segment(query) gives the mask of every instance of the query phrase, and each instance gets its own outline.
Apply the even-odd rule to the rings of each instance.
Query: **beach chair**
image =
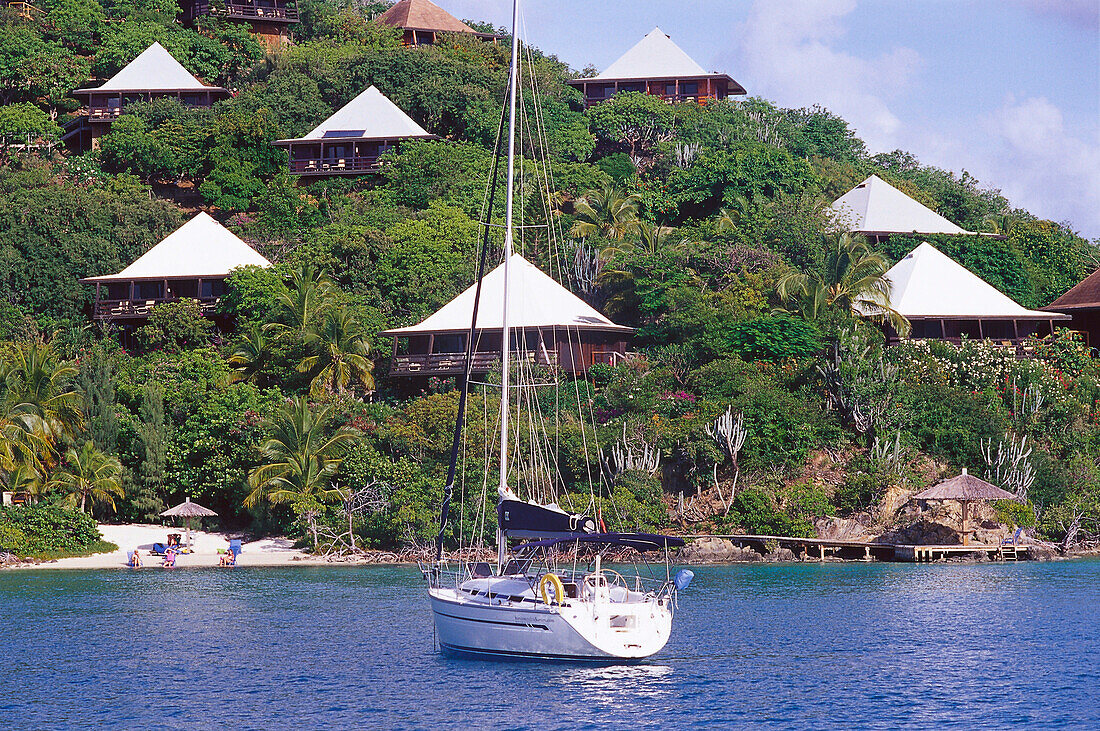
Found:
[[[167,548],[166,544],[160,543],[153,543],[150,553],[153,555],[165,555]]]
[[[234,561],[242,552],[242,541],[239,539],[233,539],[229,541],[229,550],[233,555]]]

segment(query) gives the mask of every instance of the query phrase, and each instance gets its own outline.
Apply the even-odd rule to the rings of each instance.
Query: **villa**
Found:
[[[908,319],[912,328],[909,339],[936,339],[960,342],[963,337],[971,339],[988,339],[1003,345],[1018,345],[1029,337],[1042,337],[1052,334],[1056,322],[1070,320],[1069,316],[1059,313],[1026,309],[925,241],[904,257],[887,272],[886,276],[892,284],[891,306]],[[888,341],[899,342],[899,335],[887,328]]]
[[[521,255],[515,253],[510,261],[509,287],[520,294],[508,297],[508,314],[512,344],[517,359],[542,366],[560,368],[572,375],[585,374],[594,363],[615,364],[627,356],[627,343],[633,328],[617,325],[574,295]],[[406,377],[449,376],[462,374],[476,289],[474,284],[419,324],[385,331],[381,335],[394,337],[390,375]],[[500,360],[502,335],[504,268],[503,263],[483,277],[475,346],[472,356],[472,373],[486,373]]]
[[[471,35],[485,40],[496,41],[500,36],[490,33],[479,32],[428,0],[400,0],[376,18],[376,22],[403,30],[403,41],[406,46],[434,45],[443,33],[455,33]]]
[[[195,0],[182,0],[180,19],[184,24],[193,26],[199,17],[212,16],[247,25],[250,32],[257,36],[269,51],[288,42],[289,26],[299,22],[299,12],[295,0],[231,0],[227,1]]]
[[[189,72],[159,43],[154,43],[100,87],[75,90],[73,95],[85,101],[87,112],[66,126],[63,142],[78,152],[98,148],[98,139],[109,130],[112,122],[123,113],[128,104],[163,98],[177,99],[182,104],[193,107],[210,107],[215,101],[226,98],[231,94],[226,89],[205,84]]]
[[[895,235],[934,234],[975,235],[979,234],[965,230],[912,198],[875,175],[871,175],[831,204],[830,209],[840,220],[848,231],[862,235],[874,244]]]
[[[671,102],[702,102],[709,99],[721,100],[733,95],[744,95],[747,91],[727,74],[706,71],[663,32],[656,28],[597,76],[567,80],[566,83],[582,92],[586,107],[601,103],[621,91],[643,92]]]
[[[204,315],[214,317],[218,303],[224,292],[224,283],[233,269],[246,266],[271,267],[270,262],[205,212],[201,212],[118,273],[81,279],[82,283],[96,285],[92,316],[94,320],[115,322],[127,327],[137,326],[147,319],[156,305],[186,298],[199,300]]]
[[[307,134],[303,138],[279,140],[272,144],[288,149],[290,175],[316,177],[365,174],[377,171],[381,155],[408,139],[437,139],[413,120],[375,87],[371,86]]]
[[[1068,327],[1082,334],[1085,344],[1094,348],[1100,346],[1100,270],[1099,268],[1044,309],[1068,314],[1072,319]]]

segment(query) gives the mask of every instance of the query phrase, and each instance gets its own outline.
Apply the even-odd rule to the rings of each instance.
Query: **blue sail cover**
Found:
[[[567,539],[595,533],[596,528],[595,521],[589,516],[582,514],[571,514],[519,500],[502,500],[498,505],[498,521],[500,527],[507,537],[520,538],[563,538]]]
[[[516,553],[532,553],[539,548],[547,548],[563,544],[573,543],[578,544],[592,544],[632,548],[639,551],[646,551],[682,547],[686,544],[683,538],[653,534],[639,533],[594,533],[569,537],[554,538],[522,544],[516,547]]]

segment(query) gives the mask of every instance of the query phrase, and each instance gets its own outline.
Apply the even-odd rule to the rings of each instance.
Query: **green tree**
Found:
[[[673,107],[660,98],[640,92],[620,92],[609,100],[593,107],[588,111],[593,129],[598,137],[604,141],[625,144],[636,166],[642,157],[649,155],[657,143],[670,141],[675,137]]]
[[[330,503],[340,498],[340,491],[331,485],[347,448],[358,438],[354,430],[343,426],[331,434],[327,433],[332,417],[332,407],[322,406],[313,409],[303,397],[295,397],[281,408],[265,425],[267,437],[261,448],[262,465],[251,471],[248,479],[251,490],[245,500],[246,507],[255,507],[264,501],[274,504],[291,504]],[[315,530],[313,535],[314,549],[319,543]]]
[[[807,272],[793,271],[782,277],[777,284],[777,292],[784,305],[792,307],[810,320],[820,320],[829,309],[837,309],[845,316],[865,316],[887,323],[903,336],[909,333],[909,322],[890,305],[890,281],[885,275],[891,265],[884,255],[871,249],[863,238],[844,233],[833,238],[829,243],[828,255],[823,269]]]
[[[66,503],[72,507],[76,507],[82,512],[91,504],[104,503],[115,509],[115,499],[125,495],[121,482],[121,466],[117,458],[99,451],[91,441],[85,443],[78,449],[70,449],[66,452],[64,464],[51,480],[51,487],[64,492]]]
[[[143,389],[139,411],[140,423],[138,427],[138,435],[143,451],[140,470],[142,502],[146,503],[145,507],[155,514],[160,512],[166,464],[166,450],[168,439],[164,405],[164,393],[162,387],[155,383],[147,383]]]
[[[174,302],[167,302],[156,305],[151,312],[146,325],[136,330],[135,335],[138,341],[147,349],[163,349],[169,352],[174,352],[182,349],[199,348],[209,346],[213,329],[213,322],[203,315],[201,303],[197,300],[185,298]]]
[[[258,323],[250,323],[240,335],[233,350],[227,361],[237,370],[233,380],[246,381],[252,381],[256,380],[271,358],[266,337],[262,326]]]
[[[622,188],[609,182],[598,189],[586,191],[584,195],[573,204],[576,218],[570,230],[570,235],[576,237],[600,236],[608,240],[617,241],[623,240],[636,230],[641,196],[635,193],[629,194]]]
[[[46,113],[29,103],[19,103],[0,107],[0,147],[5,155],[15,146],[30,146],[42,144],[53,144],[59,141],[61,136],[61,129]]]
[[[56,446],[61,440],[73,438],[84,427],[81,395],[72,388],[72,382],[77,373],[77,369],[61,360],[49,342],[29,341],[9,346],[3,358],[1,375],[4,383],[4,399],[10,411],[36,419],[45,427],[52,443]]]
[[[76,387],[82,395],[84,410],[84,420],[89,434],[98,449],[111,454],[116,450],[119,427],[116,406],[115,369],[105,344],[101,342],[94,345],[80,362],[79,370],[76,380]]]
[[[306,333],[305,344],[314,352],[302,360],[298,367],[299,372],[312,374],[310,394],[317,396],[327,393],[342,397],[353,380],[359,382],[368,392],[374,390],[373,363],[369,357],[369,345],[358,324],[344,308],[333,308],[326,313],[319,326],[312,328]]]

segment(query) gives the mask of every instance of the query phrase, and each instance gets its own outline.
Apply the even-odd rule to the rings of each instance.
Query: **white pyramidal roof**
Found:
[[[510,328],[529,328],[554,326],[587,329],[631,331],[628,327],[617,325],[563,287],[547,274],[518,254],[513,254],[510,260],[508,309]],[[390,330],[382,334],[392,335],[447,331],[464,331],[469,329],[477,285],[475,283],[418,325]],[[478,312],[477,329],[502,329],[504,269],[503,263],[484,276]]]
[[[306,140],[348,138],[378,138],[433,137],[373,85],[357,96],[302,138]]]
[[[154,43],[95,91],[134,91],[138,90],[181,91],[207,90],[221,88],[206,85],[190,73],[159,43]]]
[[[875,175],[871,176],[835,201],[830,208],[841,216],[849,231],[880,234],[899,233],[942,234],[971,234],[887,183]]]
[[[266,268],[271,266],[270,262],[205,212],[200,213],[160,242],[123,270],[116,274],[89,278],[83,281],[102,281],[156,278],[227,276],[234,268],[252,265]]]
[[[1025,318],[1060,319],[1058,314],[1026,309],[925,241],[894,265],[886,274],[892,285],[890,305],[907,318]]]
[[[655,28],[650,33],[597,76],[590,80],[613,79],[635,79],[660,77],[699,76],[710,75],[678,46],[660,28]]]

